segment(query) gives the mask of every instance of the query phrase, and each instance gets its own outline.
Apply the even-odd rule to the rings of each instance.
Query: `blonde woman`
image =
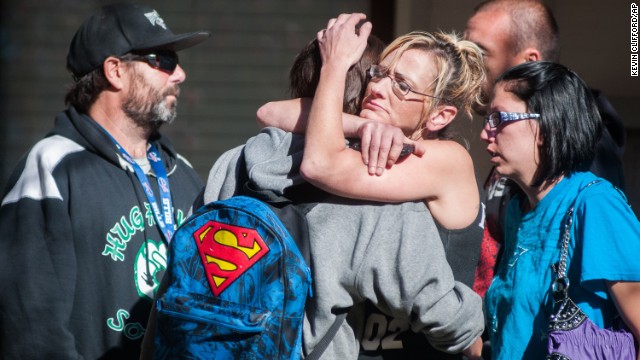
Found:
[[[306,140],[301,172],[309,182],[327,191],[344,197],[389,202],[424,200],[437,223],[455,278],[471,287],[482,235],[483,212],[472,162],[467,150],[447,133],[448,127],[460,110],[470,116],[471,107],[479,102],[480,87],[484,78],[481,52],[473,43],[459,39],[455,34],[414,32],[398,38],[383,51],[379,64],[369,68],[369,81],[359,117],[341,113],[346,72],[360,54],[350,49],[355,48],[352,26],[354,15],[342,15],[329,22],[327,29],[318,33],[323,63],[318,87],[307,119],[302,115],[308,110],[304,99],[267,103],[258,112],[259,123],[300,132],[306,130]],[[425,337],[408,336],[386,348],[384,341],[372,342],[366,339],[382,339],[399,329],[390,327],[380,330],[368,322],[364,326],[361,350],[371,356],[389,352],[391,348],[407,351],[428,351]],[[417,156],[410,156],[402,160],[403,164],[392,167],[387,166],[396,162],[403,142],[415,144]],[[344,136],[361,138],[362,154],[345,147]]]
[[[302,170],[308,181],[325,190],[345,197],[390,202],[424,200],[446,238],[462,231],[474,231],[476,240],[481,237],[483,213],[472,161],[468,151],[448,133],[448,127],[460,110],[470,117],[470,107],[479,102],[480,87],[484,78],[481,52],[472,42],[462,40],[454,34],[414,32],[397,38],[382,52],[380,64],[369,68],[369,81],[359,117],[342,113],[342,106],[336,107],[344,88],[344,79],[330,82],[324,89],[319,87],[313,102],[316,109],[317,125],[305,135],[307,140]],[[311,102],[306,98],[267,103],[258,110],[258,120],[262,126],[273,126],[296,132],[304,132],[307,125],[307,118],[299,115],[308,113]],[[387,169],[384,176],[380,176],[388,166],[396,162],[403,142],[414,143],[417,156],[410,156],[402,160],[404,164]],[[344,145],[344,137],[361,137],[362,155]],[[465,245],[471,255],[478,244],[472,241]],[[321,106],[316,104],[329,96],[333,102]],[[469,286],[473,276],[472,271],[464,280]],[[476,264],[468,258],[463,262]]]

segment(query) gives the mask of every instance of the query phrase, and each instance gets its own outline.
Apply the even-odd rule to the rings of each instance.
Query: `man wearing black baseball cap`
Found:
[[[173,33],[156,10],[144,4],[122,3],[103,7],[82,24],[72,40],[67,58],[67,67],[73,75],[74,83],[66,96],[68,108],[56,116],[54,129],[33,147],[17,166],[2,197],[0,215],[0,358],[137,359],[154,293],[166,266],[166,249],[175,229],[183,220],[203,184],[187,161],[175,152],[168,141],[158,130],[175,119],[180,84],[187,77],[179,64],[177,52],[202,42],[210,36],[209,32]]]

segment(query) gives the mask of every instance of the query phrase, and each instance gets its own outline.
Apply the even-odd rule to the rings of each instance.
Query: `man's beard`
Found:
[[[133,80],[135,84],[130,90],[126,99],[122,106],[123,112],[134,121],[134,123],[141,127],[156,130],[165,123],[169,124],[173,122],[177,114],[176,107],[177,107],[177,98],[179,94],[179,89],[178,85],[173,86],[162,92],[151,87],[142,76],[135,74]],[[166,97],[170,95],[174,95],[176,99],[170,106],[167,102]]]

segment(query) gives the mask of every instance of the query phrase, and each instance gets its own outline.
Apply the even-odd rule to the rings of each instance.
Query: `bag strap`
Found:
[[[329,194],[307,183],[300,184],[287,189],[283,195],[279,195],[272,191],[268,190],[257,190],[251,181],[246,181],[242,189],[243,194],[260,200],[264,202],[276,213],[292,236],[301,253],[307,264],[311,264],[310,247],[308,228],[305,216],[317,203],[329,196]],[[336,335],[338,331],[348,314],[348,310],[337,315],[336,319],[322,339],[318,343],[310,354],[303,359],[307,360],[317,360],[322,355]]]
[[[339,329],[347,316],[348,312],[344,312],[338,315],[337,315],[336,319],[323,338],[318,343],[314,349],[304,360],[315,360],[319,359],[322,354],[326,349],[336,335]]]
[[[567,274],[567,262],[569,249],[569,245],[571,238],[571,230],[573,219],[574,208],[579,195],[587,188],[601,181],[602,180],[593,180],[581,189],[579,191],[566,213],[564,224],[564,231],[561,240],[561,249],[559,262],[557,266],[556,277],[552,284],[551,288],[554,301],[558,302],[568,298],[568,290],[570,283]]]
[[[306,216],[318,203],[328,196],[327,193],[307,183],[301,184],[289,189],[282,195],[277,194],[273,191],[269,190],[257,190],[255,186],[251,181],[246,181],[242,189],[242,194],[262,201],[269,206],[282,222],[293,238],[305,261],[309,265],[311,265],[310,246],[310,239]]]

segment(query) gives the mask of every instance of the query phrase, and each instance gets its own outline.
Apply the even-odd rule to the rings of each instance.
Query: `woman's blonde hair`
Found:
[[[464,113],[470,118],[472,106],[476,104],[482,104],[481,91],[481,86],[485,79],[485,73],[482,52],[478,46],[471,42],[463,39],[455,33],[436,32],[432,33],[416,31],[399,37],[386,47],[381,55],[381,59],[385,59],[396,50],[391,60],[390,67],[394,66],[405,51],[412,49],[422,50],[433,56],[436,69],[437,76],[430,86],[433,96],[437,98],[425,103],[421,119],[415,130],[412,138],[422,137],[427,116],[440,105],[444,103],[452,105]],[[440,131],[435,137],[441,138],[446,137],[445,131]]]

